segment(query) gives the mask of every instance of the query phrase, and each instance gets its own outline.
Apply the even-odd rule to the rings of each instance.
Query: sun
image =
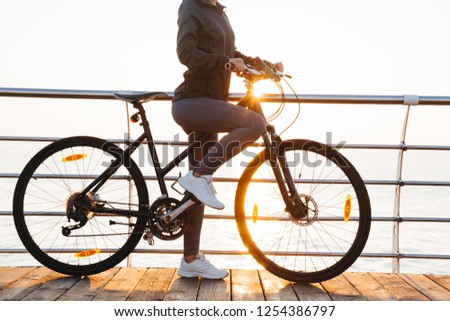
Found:
[[[254,84],[254,90],[253,94],[257,97],[260,98],[264,96],[266,94],[279,94],[279,91],[276,85],[271,81],[266,80],[264,81],[260,81]]]

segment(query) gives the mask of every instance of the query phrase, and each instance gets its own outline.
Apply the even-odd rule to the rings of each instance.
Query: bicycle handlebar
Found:
[[[244,78],[251,78],[252,80],[267,79],[271,79],[277,82],[281,81],[281,77],[286,77],[291,78],[290,76],[283,73],[277,70],[270,68],[261,58],[257,57],[254,59],[257,65],[256,66],[250,65],[246,65],[246,69],[237,75]],[[227,62],[225,65],[225,69],[232,71],[235,67],[234,63]],[[259,79],[255,79],[255,75],[257,78]]]

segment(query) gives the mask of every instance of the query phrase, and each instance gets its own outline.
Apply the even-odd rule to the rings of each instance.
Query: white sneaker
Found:
[[[228,276],[228,271],[217,268],[213,265],[205,258],[204,254],[200,252],[196,255],[197,259],[190,263],[187,263],[183,258],[177,273],[179,276],[184,277],[192,278],[193,277],[202,277],[208,279],[220,279],[224,278]]]
[[[199,177],[195,177],[193,174],[193,171],[189,171],[189,173],[182,177],[178,178],[178,183],[186,190],[194,195],[199,201],[208,206],[220,210],[224,209],[224,204],[219,201],[215,196],[216,192],[212,184],[212,175],[203,175]]]

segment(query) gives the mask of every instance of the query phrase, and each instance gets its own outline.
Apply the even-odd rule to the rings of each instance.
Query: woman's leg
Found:
[[[188,263],[193,260],[199,252],[200,246],[200,241],[204,212],[204,204],[199,205],[195,205],[187,210],[187,227],[183,237],[184,237],[184,256]],[[200,146],[194,149],[193,153],[189,155],[189,168],[192,169],[196,167],[200,161],[207,153],[209,148],[217,142],[218,137],[217,133],[210,134],[199,132],[192,132],[189,136],[189,144],[199,140]],[[206,136],[201,139],[205,134]]]
[[[245,144],[251,143],[261,135],[265,127],[265,122],[260,115],[228,103],[209,99],[181,100],[173,104],[172,111],[175,121],[189,132],[193,131],[196,135],[190,135],[190,142],[194,141],[202,133],[213,133],[212,135],[208,135],[202,140],[200,148],[195,150],[190,160],[190,167],[199,170],[204,166],[209,171],[211,167],[215,167],[211,173],[230,158],[239,152]],[[181,262],[178,274],[183,277],[200,277],[217,279],[226,277],[229,272],[217,268],[207,261],[199,251],[199,247],[204,210],[204,206],[197,206],[190,209],[188,213],[188,227],[184,235],[184,257]],[[197,179],[191,171],[188,175],[179,179],[180,185],[182,179],[190,175],[189,180],[196,181],[193,185],[197,187],[201,186],[200,195],[212,194],[211,178],[207,174]],[[230,132],[227,139],[222,139],[219,146],[217,140],[217,132]],[[211,165],[207,161],[213,159],[206,156],[210,154],[214,156],[214,161]],[[236,150],[229,149],[236,146]],[[211,195],[206,195],[209,200]],[[212,143],[213,147],[209,149]],[[207,202],[201,201],[208,205]]]
[[[200,251],[200,242],[201,232],[204,214],[204,204],[200,205],[195,205],[187,210],[187,214],[188,218],[187,227],[184,234],[184,255],[177,273],[183,277],[201,277],[211,279],[221,279],[228,276],[228,271],[217,268],[208,261]],[[194,168],[207,152],[209,147],[217,142],[217,134],[207,134],[205,137],[203,133],[195,132],[189,135],[189,143],[196,141],[200,141],[200,147],[195,149],[189,158],[189,167]]]
[[[267,127],[264,118],[260,115],[254,112],[244,108],[224,101],[207,98],[195,98],[191,99],[186,99],[174,102],[172,106],[172,113],[175,120],[178,124],[184,128],[197,131],[210,133],[225,132],[229,133],[222,137],[209,151],[203,158],[196,169],[196,171],[203,175],[211,175],[223,164],[259,138]]]

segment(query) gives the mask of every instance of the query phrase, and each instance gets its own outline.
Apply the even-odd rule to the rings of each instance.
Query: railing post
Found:
[[[402,179],[403,167],[404,153],[408,150],[405,142],[406,138],[406,134],[410,111],[411,105],[419,105],[419,97],[414,95],[405,95],[403,105],[407,105],[401,136],[400,146],[398,161],[396,179],[397,177],[397,184],[395,193],[394,206],[394,210],[393,214],[394,218],[392,238],[392,252],[396,254],[396,257],[393,258],[392,267],[392,273],[400,273],[400,228],[401,216],[400,212],[401,202],[401,190],[404,184]]]
[[[127,130],[126,137],[124,137],[124,142],[126,145],[130,145],[131,133],[130,123],[129,119],[130,119],[128,102],[126,102],[126,112],[127,126]],[[128,188],[129,188],[128,192],[128,196],[129,210],[132,210],[131,205],[133,203],[132,196],[132,183],[130,178],[128,181]],[[132,257],[133,253],[130,253],[127,258],[127,267],[132,267]],[[129,225],[129,233],[132,233],[133,231],[131,227],[131,225]],[[132,217],[128,218],[128,223],[131,224],[131,218]]]

